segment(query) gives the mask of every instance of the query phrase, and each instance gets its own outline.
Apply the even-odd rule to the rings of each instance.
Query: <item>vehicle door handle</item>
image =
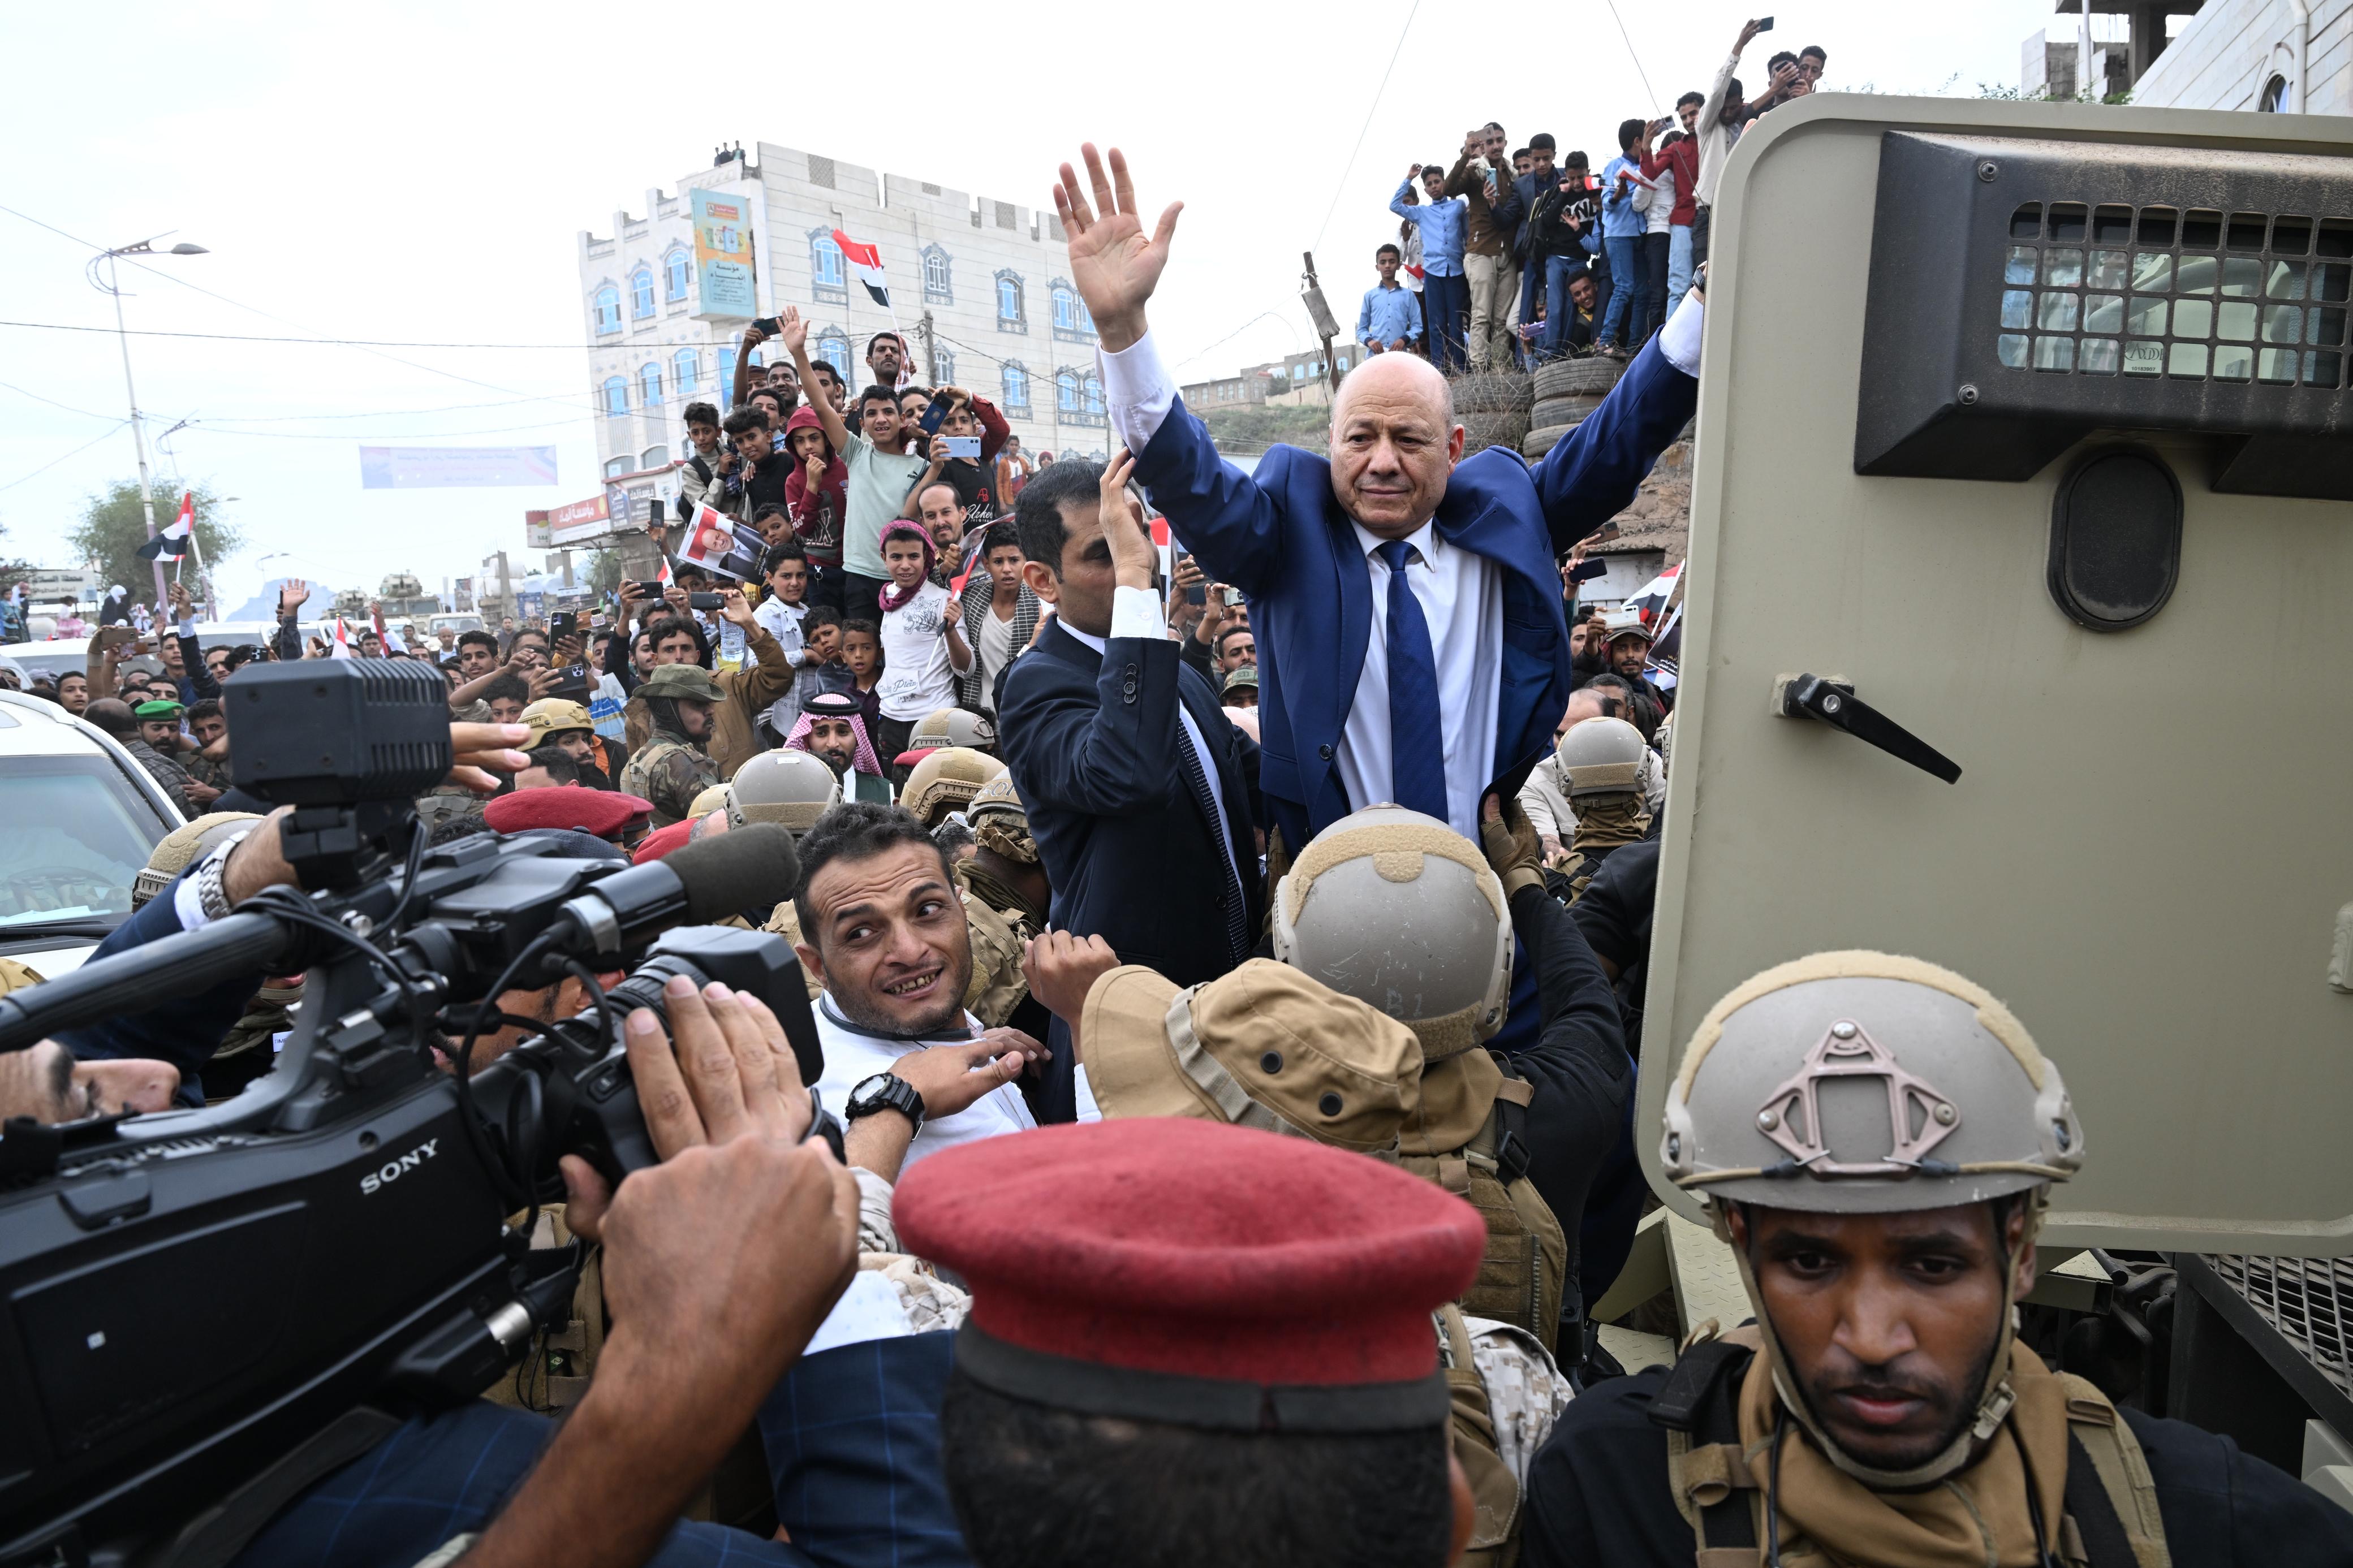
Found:
[[[1951,784],[1962,775],[1960,766],[1883,713],[1858,699],[1851,682],[1803,673],[1776,680],[1772,706],[1777,716],[1790,718],[1810,717],[1841,731]]]

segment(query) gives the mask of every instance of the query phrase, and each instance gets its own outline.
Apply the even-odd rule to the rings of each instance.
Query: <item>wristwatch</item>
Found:
[[[895,1110],[908,1118],[913,1131],[919,1132],[925,1120],[925,1107],[922,1095],[911,1083],[889,1072],[871,1075],[854,1085],[843,1110],[844,1122],[853,1124],[865,1117],[885,1110]]]

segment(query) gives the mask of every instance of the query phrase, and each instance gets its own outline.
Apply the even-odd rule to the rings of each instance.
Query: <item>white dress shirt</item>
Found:
[[[1167,635],[1157,595],[1148,589],[1119,587],[1114,589],[1110,637],[1165,640]],[[1228,826],[1219,771],[1192,715],[1179,700],[1178,713],[1184,742],[1189,745],[1206,777],[1217,816],[1213,828],[1230,868],[1234,868],[1236,885],[1242,885]],[[1106,652],[1106,640],[1085,632],[1057,617],[1063,631],[1100,655]]]
[[[866,1035],[839,1020],[829,995],[813,1009],[825,1058],[824,1071],[816,1087],[827,1110],[840,1117],[856,1085],[867,1078],[889,1071],[901,1058],[934,1044],[962,1044],[977,1037],[982,1026],[969,1013],[964,1015],[968,1035],[934,1041],[902,1041]],[[905,1153],[902,1170],[941,1150],[999,1135],[1029,1130],[1037,1125],[1018,1086],[1008,1083],[995,1089],[965,1110],[944,1117],[927,1118]]]

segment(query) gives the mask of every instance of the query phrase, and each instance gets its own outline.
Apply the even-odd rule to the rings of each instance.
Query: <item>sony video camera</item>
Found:
[[[13,1121],[0,1143],[0,1563],[221,1563],[301,1489],[370,1447],[408,1414],[478,1395],[568,1315],[579,1248],[533,1251],[510,1217],[561,1194],[558,1157],[582,1153],[613,1182],[655,1161],[620,1045],[620,1020],[636,1005],[660,1009],[662,982],[676,973],[760,995],[781,1019],[808,1083],[822,1061],[797,963],[781,937],[710,923],[790,895],[798,875],[788,832],[768,825],[741,830],[644,866],[573,856],[564,836],[472,836],[428,849],[412,802],[451,767],[445,683],[420,662],[360,659],[257,665],[226,689],[241,787],[284,806],[280,843],[308,892],[275,889],[224,917],[0,999],[0,1049],[24,1049],[59,1031],[164,1007],[239,975],[308,972],[298,1024],[271,1072],[220,1105],[50,1127]],[[499,1028],[498,996],[561,983],[580,979],[587,1009],[539,1033],[469,1079],[479,1037]],[[632,972],[608,993],[597,977]]]

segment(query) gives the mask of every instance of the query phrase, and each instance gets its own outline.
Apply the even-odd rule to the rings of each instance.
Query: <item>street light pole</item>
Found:
[[[100,287],[113,299],[137,458],[145,530],[150,542],[158,534],[153,504],[151,479],[144,439],[142,420],[136,396],[120,290],[117,258],[125,255],[153,254],[151,241],[142,241],[102,252],[108,269],[108,281]],[[167,597],[160,559],[152,563],[158,618],[164,615]],[[206,255],[204,247],[184,243],[174,247],[168,255]],[[90,281],[97,283],[93,268]]]

